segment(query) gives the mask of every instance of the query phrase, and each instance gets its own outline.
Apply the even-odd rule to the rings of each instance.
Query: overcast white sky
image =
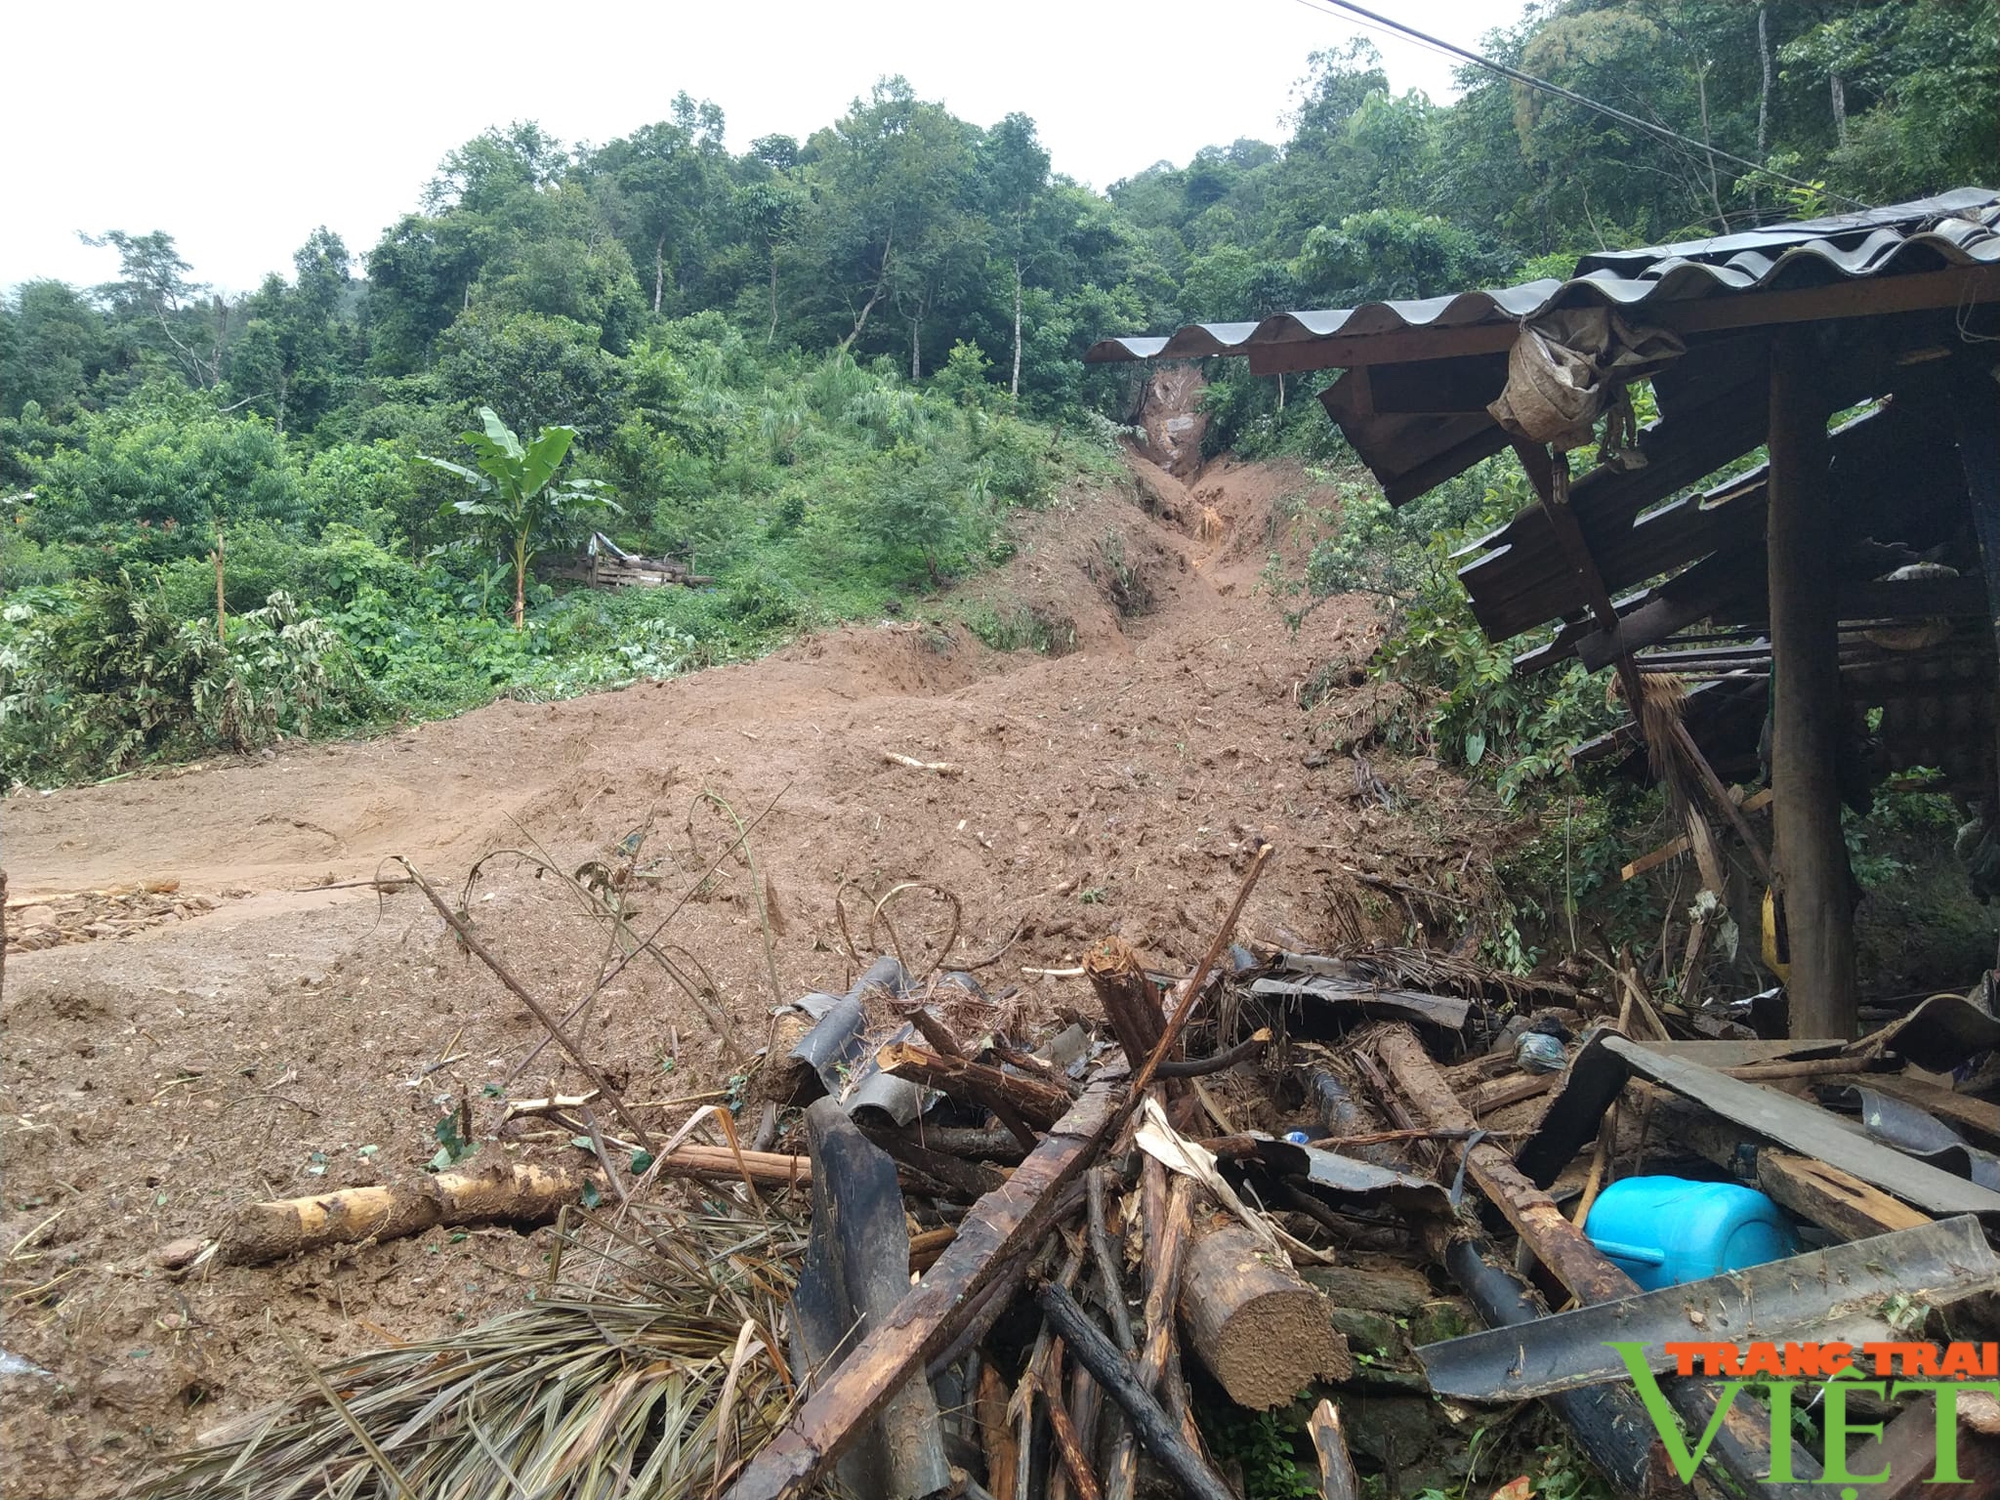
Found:
[[[116,254],[80,245],[77,231],[171,232],[199,280],[247,291],[325,222],[359,255],[416,199],[446,151],[491,124],[531,117],[565,141],[605,141],[662,116],[679,89],[723,107],[732,150],[773,131],[802,137],[833,119],[879,75],[902,72],[920,94],[983,126],[1016,109],[1036,118],[1057,170],[1101,187],[1163,158],[1183,162],[1201,145],[1249,136],[1275,140],[1310,51],[1342,44],[1358,28],[1297,0],[1157,0],[1136,5],[1097,0],[1026,0],[983,6],[877,0],[847,5],[778,0],[732,5],[665,3],[351,3],[339,6],[221,0],[14,5],[3,30],[12,65],[0,106],[6,208],[0,226],[0,288],[43,275],[90,285],[116,274]],[[1463,46],[1520,15],[1523,0],[1372,0],[1370,6]],[[1453,60],[1392,35],[1374,33],[1394,85],[1448,98]]]

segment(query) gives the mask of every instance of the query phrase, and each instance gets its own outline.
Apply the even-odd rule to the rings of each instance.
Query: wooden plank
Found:
[[[1770,388],[1767,558],[1772,650],[1772,776],[1778,880],[1790,949],[1790,1031],[1795,1035],[1852,1037],[1858,1025],[1858,989],[1847,861],[1836,767],[1843,724],[1830,526],[1829,457],[1817,345],[1809,329],[1787,329],[1774,344]]]
[[[1035,1127],[1046,1129],[1062,1116],[1072,1102],[1067,1092],[1058,1086],[959,1057],[949,1056],[907,1042],[889,1042],[878,1051],[875,1062],[883,1072],[932,1088],[951,1097],[979,1104],[1000,1114],[1000,1106],[1011,1108]]]
[[[1338,1410],[1330,1399],[1322,1399],[1308,1420],[1308,1429],[1313,1441],[1320,1474],[1320,1489],[1323,1500],[1362,1500],[1363,1492],[1359,1478],[1352,1463]]]
[[[1499,1079],[1477,1086],[1464,1096],[1465,1103],[1475,1117],[1491,1111],[1540,1096],[1551,1091],[1561,1080],[1560,1073],[1547,1073]]]
[[[1621,883],[1647,873],[1674,858],[1689,852],[1691,845],[1687,835],[1681,835],[1623,867],[1620,872]],[[1738,804],[1741,812],[1748,813],[1758,811],[1769,805],[1775,795],[1770,788],[1763,788]]]
[[[727,1492],[727,1500],[802,1500],[823,1472],[908,1378],[921,1373],[927,1356],[950,1341],[957,1320],[973,1311],[973,1299],[1011,1253],[1044,1233],[1061,1192],[1099,1152],[1114,1116],[1116,1080],[1102,1078],[1093,1083],[1002,1189],[976,1204],[935,1266],[795,1411],[789,1423],[743,1469]]]
[[[1865,1239],[1931,1222],[1929,1216],[1868,1185],[1851,1174],[1808,1157],[1768,1147],[1757,1152],[1757,1186],[1781,1205],[1847,1240]]]
[[[1672,741],[1688,765],[1692,767],[1711,804],[1726,817],[1749,853],[1761,876],[1768,886],[1773,882],[1773,865],[1760,840],[1749,826],[1743,810],[1732,797],[1681,719],[1675,718],[1671,727]],[[1837,667],[1833,678],[1838,683]]]

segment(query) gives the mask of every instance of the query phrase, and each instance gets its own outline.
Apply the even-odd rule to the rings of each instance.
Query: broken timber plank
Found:
[[[835,1458],[933,1351],[951,1340],[958,1319],[970,1311],[972,1300],[1011,1252],[1044,1231],[1061,1192],[1097,1155],[1114,1115],[1114,1091],[1124,1080],[1102,1077],[1094,1082],[1000,1190],[979,1202],[966,1217],[955,1240],[929,1272],[797,1410],[784,1428],[746,1465],[726,1493],[726,1500],[801,1500]]]
[[[1613,1301],[1636,1290],[1630,1279],[1604,1258],[1540,1187],[1521,1172],[1501,1147],[1483,1139],[1474,1143],[1445,1142],[1446,1163],[1460,1157],[1468,1174],[1562,1284],[1582,1302]],[[1478,1124],[1448,1087],[1414,1033],[1405,1026],[1395,1026],[1381,1034],[1377,1050],[1393,1081],[1412,1111],[1434,1128],[1475,1131]]]
[[[1843,1171],[1811,1158],[1767,1147],[1757,1153],[1757,1183],[1774,1201],[1847,1240],[1866,1239],[1931,1223],[1930,1217]]]
[[[1349,1453],[1338,1409],[1331,1400],[1322,1399],[1308,1420],[1308,1430],[1312,1438],[1320,1472],[1320,1487],[1323,1500],[1362,1500],[1363,1491]]]
[[[891,1042],[877,1052],[877,1065],[888,1074],[994,1109],[997,1103],[1011,1108],[1037,1129],[1049,1129],[1073,1103],[1068,1093],[1058,1086],[959,1057],[953,1057],[905,1042]]]

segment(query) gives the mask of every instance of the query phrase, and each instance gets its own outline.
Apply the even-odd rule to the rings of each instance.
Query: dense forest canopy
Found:
[[[529,120],[492,128],[450,152],[414,207],[362,253],[322,228],[250,295],[224,298],[197,281],[169,231],[103,230],[121,274],[98,288],[30,281],[0,302],[0,584],[11,596],[0,631],[0,779],[59,780],[321,719],[446,711],[502,692],[557,693],[748,650],[805,620],[870,612],[994,560],[1008,507],[1043,502],[1067,473],[1100,462],[1131,377],[1078,359],[1097,336],[1565,272],[1576,254],[1915,196],[1993,177],[2000,160],[2000,23],[1993,0],[1556,0],[1485,42],[1494,57],[1678,133],[1669,141],[1472,67],[1452,104],[1394,89],[1365,41],[1310,58],[1283,143],[1241,140],[1137,171],[1099,195],[1056,173],[1028,117],[969,123],[889,77],[806,140],[769,136],[731,152],[720,106],[680,94],[666,117],[604,144],[564,144]],[[526,632],[507,629],[512,596],[500,539],[452,509],[453,477],[420,459],[453,456],[483,406],[527,442],[545,426],[574,428],[569,470],[618,504],[597,523],[638,551],[695,557],[721,589],[638,601],[535,594]],[[1222,372],[1210,395],[1214,444],[1329,444],[1323,418],[1241,371]],[[254,662],[232,646],[239,613],[273,641]],[[283,643],[308,636],[328,647],[306,662]],[[1746,172],[1705,147],[1766,165]]]

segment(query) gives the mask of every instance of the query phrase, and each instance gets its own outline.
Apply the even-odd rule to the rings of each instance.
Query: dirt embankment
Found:
[[[1250,934],[1295,945],[1401,932],[1411,916],[1354,875],[1476,888],[1494,851],[1496,819],[1436,766],[1316,744],[1299,700],[1308,679],[1358,680],[1380,628],[1364,601],[1329,603],[1293,634],[1256,580],[1274,541],[1273,504],[1306,484],[1286,469],[1214,464],[1192,486],[1135,460],[1136,485],[1075,497],[1026,525],[1017,557],[980,595],[1045,623],[1063,654],[995,653],[961,630],[921,622],[833,630],[758,662],[549,706],[509,703],[362,743],[298,746],[270,758],[5,802],[10,920],[30,945],[6,961],[0,1231],[7,1353],[31,1368],[0,1376],[9,1496],[121,1494],[162,1454],[295,1384],[281,1328],[319,1359],[438,1331],[520,1302],[543,1272],[548,1235],[452,1232],[174,1280],[149,1258],[163,1242],[215,1233],[244,1202],[415,1174],[435,1152],[438,1117],[468,1099],[483,1153],[570,1154],[563,1133],[497,1124],[503,1086],[540,1036],[533,1020],[458,948],[420,897],[359,887],[398,854],[454,893],[485,856],[470,904],[478,929],[525,985],[566,1008],[598,970],[606,938],[566,883],[534,867],[618,866],[639,832],[638,921],[658,920],[728,844],[728,822],[706,791],[758,823],[751,842],[770,891],[769,959],[746,868],[729,859],[675,918],[668,935],[710,972],[731,1024],[722,1037],[653,968],[628,967],[578,1023],[586,1047],[666,1128],[729,1087],[768,1032],[775,995],[844,985],[848,967],[834,907],[908,878],[939,883],[964,903],[959,961],[1015,943],[983,976],[1035,1017],[1087,1002],[1077,986],[1020,972],[1065,964],[1098,934],[1118,931],[1164,966],[1193,961],[1220,919],[1254,839],[1271,837],[1280,852],[1247,911]],[[943,936],[943,908],[911,895],[897,910],[897,931],[915,948]],[[508,1085],[516,1096],[574,1082],[549,1050]],[[887,761],[884,751],[958,768],[947,776]]]

